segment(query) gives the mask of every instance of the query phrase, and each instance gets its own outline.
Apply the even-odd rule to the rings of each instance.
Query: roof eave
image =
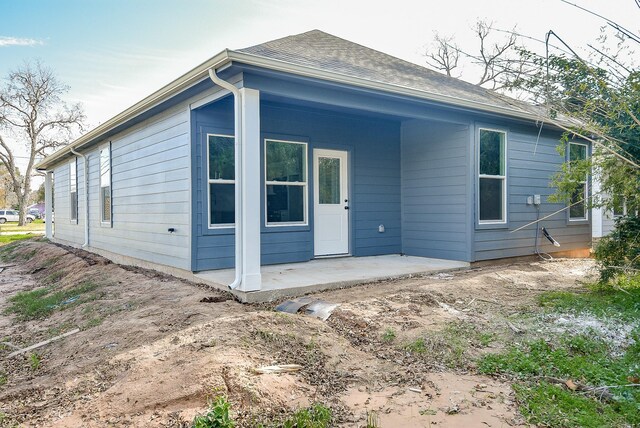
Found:
[[[341,83],[364,88],[378,90],[446,104],[517,118],[529,120],[541,120],[541,115],[514,107],[513,109],[498,106],[435,93],[399,85],[381,82],[328,71],[312,67],[293,64],[283,61],[237,51],[229,51],[229,57],[234,61],[277,71],[286,72],[302,76]]]
[[[186,73],[122,112],[113,117],[77,139],[69,145],[57,151],[44,159],[35,166],[37,170],[45,170],[50,167],[70,153],[71,149],[78,150],[88,143],[96,139],[125,122],[136,117],[199,82],[208,78],[208,70],[213,67],[216,68],[221,66],[230,61],[229,52],[226,48],[225,50]]]
[[[381,82],[328,71],[312,67],[293,64],[283,61],[226,49],[218,54],[107,121],[76,140],[71,144],[47,157],[36,165],[36,169],[45,170],[50,167],[70,153],[72,148],[77,150],[125,122],[134,118],[199,82],[207,78],[209,69],[216,68],[231,62],[237,62],[282,72],[369,89],[431,101],[510,117],[534,121],[543,119],[541,115],[516,108],[512,109],[416,89],[404,86]]]

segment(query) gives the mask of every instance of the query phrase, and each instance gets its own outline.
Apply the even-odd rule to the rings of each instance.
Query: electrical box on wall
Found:
[[[537,194],[536,193],[533,197],[534,201],[533,200],[534,205],[540,205],[541,203],[541,195]]]
[[[526,204],[528,205],[532,205],[533,203],[533,196],[527,196]]]

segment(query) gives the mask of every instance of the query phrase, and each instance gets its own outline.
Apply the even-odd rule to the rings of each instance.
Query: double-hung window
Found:
[[[111,169],[111,146],[110,144],[100,149],[99,161],[100,165],[100,197],[101,219],[101,223],[111,225],[112,223],[112,202]]]
[[[77,223],[78,215],[78,203],[77,180],[77,159],[78,158],[74,157],[69,164],[69,189],[70,211],[70,219],[72,223]]]
[[[234,226],[235,218],[235,164],[234,137],[230,136],[209,134],[207,137],[209,202],[209,228]]]
[[[588,198],[588,183],[586,173],[584,179],[578,182],[575,189],[572,193],[570,198],[569,219],[571,221],[583,221],[588,219],[588,212],[586,202]],[[569,152],[568,156],[569,160],[569,169],[576,162],[582,161],[587,159],[587,145],[579,143],[569,143]]]
[[[298,142],[275,140],[265,140],[266,208],[266,222],[267,226],[290,225],[307,225],[307,144]]]
[[[478,181],[479,224],[506,224],[506,133],[503,131],[479,128],[478,169],[479,172]]]

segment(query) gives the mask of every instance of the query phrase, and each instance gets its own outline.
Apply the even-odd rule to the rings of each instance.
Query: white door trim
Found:
[[[350,219],[349,212],[350,199],[349,195],[348,152],[343,150],[313,149],[314,207],[314,256],[318,257],[329,256],[344,256],[350,254]],[[320,172],[319,163],[320,158],[339,158],[340,193],[336,203],[326,203],[320,204]]]

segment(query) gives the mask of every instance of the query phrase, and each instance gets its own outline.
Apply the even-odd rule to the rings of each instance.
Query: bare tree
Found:
[[[496,90],[511,88],[515,82],[528,75],[532,67],[520,53],[519,37],[515,29],[508,31],[497,30],[492,22],[478,20],[472,28],[478,42],[478,46],[472,50],[465,50],[458,45],[452,36],[442,36],[436,32],[431,48],[427,49],[426,56],[426,61],[429,66],[452,77],[452,71],[467,62],[476,72],[474,83]],[[472,80],[471,75],[467,79]]]
[[[458,65],[460,54],[460,50],[454,41],[452,36],[442,36],[436,32],[434,35],[433,47],[431,51],[427,50],[426,54],[427,62],[432,68],[445,72],[447,76],[452,76],[452,71],[459,66]]]
[[[68,91],[68,87],[58,82],[52,70],[39,63],[28,63],[9,73],[4,87],[0,88],[0,161],[6,168],[9,175],[10,189],[16,196],[20,215],[19,225],[24,225],[26,207],[31,190],[31,180],[36,159],[46,155],[69,142],[75,131],[81,131],[84,118],[83,110],[79,104],[69,105],[60,98]],[[27,164],[21,175],[16,164],[16,149],[21,146],[27,151]]]

